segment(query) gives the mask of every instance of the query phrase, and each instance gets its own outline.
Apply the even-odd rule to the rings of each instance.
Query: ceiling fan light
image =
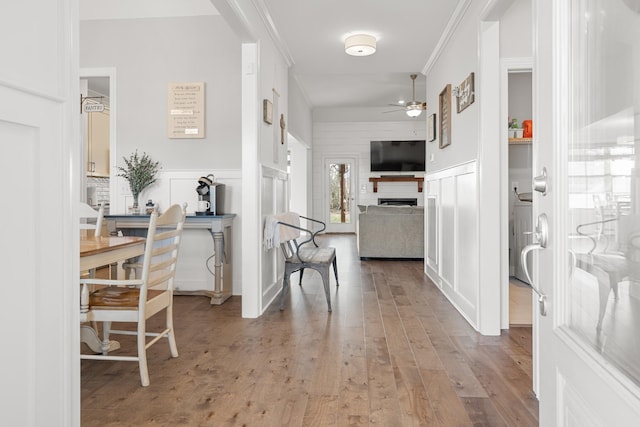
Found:
[[[356,34],[350,36],[346,38],[345,43],[345,52],[350,55],[355,56],[366,56],[371,55],[376,52],[376,39],[374,36],[366,34]]]
[[[406,114],[410,117],[414,118],[420,116],[422,112],[422,110],[416,109],[408,109],[406,112]]]

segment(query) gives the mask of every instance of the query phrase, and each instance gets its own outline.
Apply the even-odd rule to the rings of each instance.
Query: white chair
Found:
[[[173,293],[174,279],[180,241],[186,214],[186,206],[173,205],[159,217],[155,209],[150,218],[144,256],[141,265],[141,274],[139,279],[114,280],[94,279],[81,279],[80,284],[106,285],[90,295],[87,319],[103,322],[103,353],[99,355],[82,354],[81,358],[90,359],[138,361],[142,386],[149,386],[149,380],[146,355],[146,349],[162,338],[168,339],[172,357],[178,357],[173,325]],[[133,356],[108,355],[109,338],[110,334],[137,335],[137,355]],[[164,329],[158,332],[147,332],[145,320],[166,309],[166,323]],[[111,322],[137,322],[137,330],[111,330]],[[147,336],[153,338],[147,342]]]
[[[97,211],[87,204],[81,201],[79,205],[80,229],[83,230],[95,230],[94,235],[97,237],[101,235],[104,217],[104,207],[102,203]],[[96,218],[95,224],[87,222],[87,220]]]

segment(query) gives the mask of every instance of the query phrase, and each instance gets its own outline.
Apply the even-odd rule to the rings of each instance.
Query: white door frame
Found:
[[[500,130],[500,169],[501,173],[500,182],[500,209],[501,213],[500,258],[501,315],[501,329],[509,329],[509,232],[508,228],[509,218],[509,194],[511,190],[509,182],[509,148],[507,127],[503,126]],[[510,73],[517,72],[533,72],[533,59],[528,57],[521,58],[501,58],[500,93],[500,123],[508,123],[508,78]]]
[[[109,184],[110,212],[124,212],[124,206],[120,210],[119,201],[119,188],[122,188],[118,184],[121,178],[117,177],[117,171],[116,166],[117,158],[117,105],[116,68],[112,67],[104,67],[100,68],[81,68],[79,74],[81,79],[87,79],[93,77],[109,77],[109,100],[110,116],[109,125],[110,139],[109,144],[110,156],[109,154],[110,178]],[[81,175],[80,180],[83,184],[81,187],[81,201],[86,195],[87,180],[86,175],[86,150],[82,146],[83,157],[85,162],[83,167],[79,172]],[[82,141],[85,138],[81,137]]]
[[[356,211],[357,183],[356,178],[358,175],[357,164],[358,156],[353,154],[346,154],[338,156],[328,156],[323,159],[323,170],[322,175],[324,196],[322,209],[324,221],[326,222],[326,232],[355,233],[356,229]],[[351,187],[352,197],[350,202],[351,222],[348,224],[331,224],[328,212],[329,201],[328,174],[328,166],[330,162],[332,163],[347,162],[351,163],[352,167],[351,174]]]

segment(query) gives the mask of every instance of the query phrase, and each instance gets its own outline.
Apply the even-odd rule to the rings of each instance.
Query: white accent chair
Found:
[[[178,353],[173,326],[173,293],[175,272],[181,237],[186,215],[186,204],[182,207],[176,204],[172,206],[163,214],[159,216],[156,210],[151,213],[140,278],[120,280],[88,279],[81,279],[80,284],[102,285],[106,286],[90,294],[87,319],[103,322],[102,354],[81,354],[82,359],[138,361],[142,387],[150,384],[147,365],[146,350],[162,338],[168,339],[172,357],[178,357]],[[110,334],[137,335],[137,356],[112,355],[108,353]],[[158,332],[147,332],[145,320],[166,309],[166,323],[164,329]],[[111,322],[137,322],[137,330],[111,330]],[[152,338],[147,342],[147,336]]]

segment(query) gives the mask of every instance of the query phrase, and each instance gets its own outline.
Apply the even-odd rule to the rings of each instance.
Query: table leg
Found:
[[[214,243],[214,287],[213,294],[211,298],[211,304],[220,305],[231,296],[230,290],[223,290],[223,266],[225,251],[224,232],[211,232]]]
[[[88,325],[81,325],[80,336],[80,340],[86,344],[94,353],[103,353],[102,342],[94,328]],[[120,343],[116,341],[109,341],[108,351],[114,351],[120,348]]]

